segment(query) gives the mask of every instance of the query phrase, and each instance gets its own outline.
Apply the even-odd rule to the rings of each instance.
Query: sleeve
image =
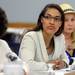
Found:
[[[20,48],[19,53],[20,58],[24,61],[29,60],[34,60],[35,52],[35,45],[34,41],[31,36],[25,35],[23,39],[22,40]]]
[[[27,62],[30,68],[30,69],[35,70],[48,70],[48,67],[46,63],[45,62],[41,62],[40,60],[40,62],[36,61],[35,62],[36,50],[35,40],[33,39],[34,38],[28,35],[24,35],[23,39],[22,40],[19,52],[19,56],[23,61]]]
[[[0,60],[1,58],[0,65],[0,71],[3,70],[4,64],[9,62],[8,61],[8,60],[6,56],[8,52],[11,52],[11,50],[6,41],[1,39],[0,40]]]
[[[68,57],[66,53],[66,47],[65,38],[63,34],[62,41],[63,42],[62,45],[61,57],[65,63],[66,62],[69,66],[69,61]]]

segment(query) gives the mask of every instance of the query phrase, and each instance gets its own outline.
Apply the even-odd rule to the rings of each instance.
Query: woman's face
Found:
[[[43,31],[44,31],[49,34],[55,34],[58,30],[61,25],[61,15],[59,11],[57,9],[53,8],[49,8],[46,12],[44,16],[43,18],[42,16],[41,22],[43,26]]]
[[[74,32],[75,26],[75,14],[65,14],[65,22],[64,29],[64,33],[70,33]]]

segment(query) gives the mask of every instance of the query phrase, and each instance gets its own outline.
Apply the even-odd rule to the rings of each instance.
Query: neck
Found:
[[[65,39],[71,39],[71,34],[67,33],[64,33]]]
[[[48,47],[50,43],[53,36],[53,35],[47,33],[43,31],[43,35],[46,47]]]
[[[67,51],[69,51],[73,49],[72,40],[72,35],[70,34],[66,34],[65,32],[64,36],[65,34],[65,39],[66,43]]]

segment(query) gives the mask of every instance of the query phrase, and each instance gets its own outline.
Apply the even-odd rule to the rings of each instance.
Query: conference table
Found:
[[[2,65],[1,63],[0,68],[0,75],[26,75],[27,73],[25,71],[25,67],[21,66],[23,65],[18,64],[14,64],[10,63],[12,64],[8,64]]]
[[[5,75],[2,73],[0,73],[0,75]]]
[[[44,71],[39,71],[35,72],[37,71],[30,72],[30,75],[75,75],[75,70],[73,71],[65,72],[65,74],[62,70],[62,72],[60,71],[54,72],[56,71],[52,72],[50,72],[46,71],[48,72]],[[0,73],[0,75],[6,75],[4,73]]]
[[[62,72],[36,72],[29,74],[32,75],[75,75],[75,71],[72,71],[64,73]]]
[[[68,70],[64,71],[65,70],[58,70],[54,71],[52,70],[50,71],[32,71],[31,70],[30,75],[75,75],[75,70],[70,70],[72,71]]]
[[[66,69],[61,69],[61,70],[52,70],[52,69],[49,69],[48,71],[41,71],[41,70],[30,70],[30,72],[29,75],[75,75],[75,69],[72,70],[72,69],[66,68]],[[8,75],[2,72],[0,72],[0,75]],[[17,70],[18,68],[13,71]],[[21,74],[18,74],[18,75],[21,75]],[[13,69],[10,70],[12,72],[11,70],[13,70]],[[11,75],[12,75],[12,74]],[[17,74],[16,75],[17,75]],[[23,75],[23,74],[22,74]]]

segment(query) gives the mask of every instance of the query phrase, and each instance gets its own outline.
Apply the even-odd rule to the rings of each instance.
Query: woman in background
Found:
[[[70,66],[73,62],[72,56],[73,57],[75,57],[75,9],[70,5],[66,3],[64,3],[60,5],[64,12],[65,16],[64,30],[63,33],[65,37],[66,45],[66,54],[68,55],[69,61]]]
[[[25,37],[23,37],[19,52],[19,55],[22,60],[27,62],[27,64],[28,62],[31,68],[32,71],[32,69],[35,70],[48,70],[49,66],[49,64],[53,64],[53,66],[54,64],[53,69],[59,69],[67,67],[68,62],[67,57],[65,51],[66,47],[65,49],[65,40],[63,34],[62,34],[64,26],[64,14],[62,10],[59,5],[55,4],[50,4],[46,5],[44,9],[41,12],[39,16],[36,28],[31,31],[30,31],[23,36]]]

